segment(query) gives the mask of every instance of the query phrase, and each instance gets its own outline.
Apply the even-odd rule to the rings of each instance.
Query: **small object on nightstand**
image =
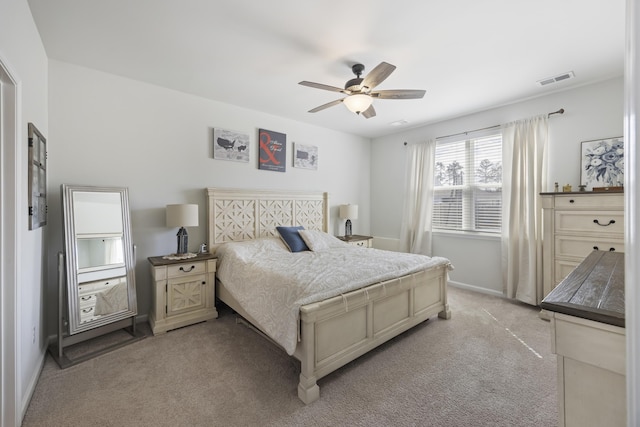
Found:
[[[571,192],[572,190],[572,186],[569,184],[567,184],[563,186],[563,192]]]
[[[353,235],[348,236],[337,236],[337,238],[351,245],[363,247],[368,248],[373,248],[373,236]]]

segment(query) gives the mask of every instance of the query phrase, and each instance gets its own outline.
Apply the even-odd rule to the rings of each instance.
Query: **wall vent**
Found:
[[[537,81],[537,84],[542,87],[547,85],[557,83],[566,80],[570,79],[575,78],[574,71],[570,71],[559,75],[547,78]]]

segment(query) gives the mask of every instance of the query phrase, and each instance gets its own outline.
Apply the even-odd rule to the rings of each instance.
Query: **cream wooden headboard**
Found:
[[[214,253],[217,246],[225,242],[250,240],[261,237],[278,236],[276,226],[302,225],[306,229],[329,231],[329,205],[327,192],[308,192],[213,188],[207,188],[208,224],[208,237],[209,251]]]

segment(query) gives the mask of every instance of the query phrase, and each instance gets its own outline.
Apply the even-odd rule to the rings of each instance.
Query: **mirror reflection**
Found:
[[[78,268],[79,272],[95,270],[104,267],[109,268],[124,264],[123,244],[121,236],[112,236],[114,237],[77,238],[78,264]]]

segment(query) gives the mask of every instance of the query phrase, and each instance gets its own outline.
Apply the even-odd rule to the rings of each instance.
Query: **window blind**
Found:
[[[434,188],[434,209],[433,228],[459,230],[465,231],[500,232],[501,226],[502,196],[502,139],[500,134],[458,140],[438,141],[436,145]]]

